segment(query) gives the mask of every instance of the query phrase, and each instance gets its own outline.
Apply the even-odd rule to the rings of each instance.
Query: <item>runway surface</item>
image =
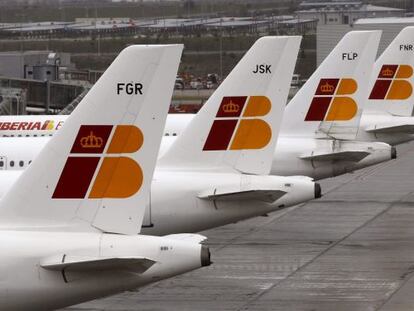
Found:
[[[389,311],[414,310],[414,142],[398,147],[398,159],[350,174],[322,181],[324,197],[299,206],[273,213],[268,217],[261,217],[203,232],[209,239],[214,265],[146,287],[136,292],[129,292],[71,307],[64,310],[152,310],[272,310],[341,311],[374,310]]]

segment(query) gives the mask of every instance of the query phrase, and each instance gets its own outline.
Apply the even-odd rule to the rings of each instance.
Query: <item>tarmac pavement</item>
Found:
[[[134,292],[129,292],[67,308],[64,310],[123,310],[174,310],[244,310],[347,311],[351,310],[410,311],[414,309],[414,143],[398,146],[398,159],[353,173],[322,181],[324,198],[260,217],[203,232],[209,238],[208,243],[212,253],[213,265],[190,273],[157,283]]]

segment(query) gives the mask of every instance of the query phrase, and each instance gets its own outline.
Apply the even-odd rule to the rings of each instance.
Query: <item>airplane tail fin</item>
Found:
[[[135,234],[140,231],[153,172],[182,50],[182,44],[181,45],[131,46],[123,50],[84,98],[65,123],[64,127],[58,131],[28,168],[16,182],[2,200],[0,207],[0,226],[4,227],[19,228],[23,227],[32,228],[85,231],[95,230],[125,234]]]
[[[287,37],[263,37],[258,39],[188,125],[184,131],[161,158],[159,162],[160,166],[178,167],[192,165],[193,167],[216,168],[230,167],[244,173],[259,174],[269,174],[273,154],[294,68],[301,39],[297,36]]]
[[[414,46],[413,42],[414,32],[414,27],[410,26],[403,29],[385,50],[375,63],[370,82],[369,91],[369,96],[365,108],[368,111],[377,111],[386,112],[392,115],[401,116],[413,116],[414,101],[413,98],[413,90],[414,76],[413,72],[414,62]]]
[[[288,136],[303,136],[330,137],[346,139],[354,139],[359,127],[361,112],[361,105],[365,100],[368,86],[368,82],[378,47],[381,31],[353,31],[346,34],[289,103],[286,109],[281,131]]]

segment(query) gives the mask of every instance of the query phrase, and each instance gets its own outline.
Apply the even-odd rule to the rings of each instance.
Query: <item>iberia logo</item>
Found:
[[[141,187],[143,180],[143,173],[141,167],[132,158],[118,155],[137,152],[141,147],[143,143],[143,135],[140,129],[134,126],[128,125],[119,125],[115,127],[110,125],[82,125],[75,140],[52,197],[56,199],[79,199],[87,197],[92,199],[111,198],[124,198],[129,197],[136,193]],[[107,144],[112,132],[113,134],[109,144]]]
[[[411,83],[407,79],[413,76],[413,68],[409,65],[383,65],[369,97],[369,99],[380,100],[388,99],[391,100],[402,100],[406,99],[410,97],[412,93],[412,87]]]
[[[305,121],[342,121],[351,120],[356,114],[358,108],[356,102],[349,96],[355,93],[357,89],[357,83],[354,79],[346,78],[341,79],[321,79],[318,86],[305,119]]]
[[[237,97],[223,97],[214,121],[204,146],[203,150],[207,151],[228,150],[257,149],[263,148],[270,142],[272,131],[267,122],[259,118],[268,114],[271,108],[271,101],[265,96],[239,96]]]
[[[63,125],[64,121],[59,121],[55,126],[55,122],[52,120],[47,120],[43,122],[45,123],[39,122],[0,122],[0,130],[8,130],[13,131],[18,130],[16,131],[23,130],[57,130]]]

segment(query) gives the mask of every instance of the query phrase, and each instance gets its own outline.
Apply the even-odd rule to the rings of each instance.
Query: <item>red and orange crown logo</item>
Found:
[[[406,64],[386,64],[382,65],[381,69],[370,94],[369,99],[374,100],[405,100],[411,97],[413,92],[413,88],[411,82],[413,74],[413,66]]]
[[[82,147],[83,148],[98,148],[102,147],[103,143],[103,138],[95,136],[93,133],[93,131],[92,130],[88,136],[85,136],[80,139],[80,144]]]
[[[216,117],[211,127],[202,151],[237,150],[262,149],[268,145],[272,136],[272,130],[269,124],[262,118],[270,112],[272,105],[270,99],[265,96],[224,96],[217,111]]]
[[[358,87],[357,82],[351,78],[331,79],[333,78],[321,78],[318,87],[312,100],[307,113],[305,117],[305,121],[344,121],[351,120],[356,115],[358,107],[354,99],[350,96],[356,92]]]
[[[335,87],[327,82],[326,83],[320,86],[320,91],[323,93],[332,93],[334,91]]]
[[[139,164],[130,154],[138,152],[143,144],[144,138],[143,134],[139,128],[133,125],[81,125],[53,193],[52,198],[57,199],[81,199],[124,198],[132,196],[139,191],[142,185],[144,176],[141,168]]]
[[[385,77],[393,77],[394,73],[395,72],[391,69],[387,67],[388,68],[383,69],[381,72],[382,76]]]
[[[238,104],[233,103],[233,101],[230,101],[229,103],[222,106],[222,110],[226,113],[235,113],[239,112],[240,108]]]

